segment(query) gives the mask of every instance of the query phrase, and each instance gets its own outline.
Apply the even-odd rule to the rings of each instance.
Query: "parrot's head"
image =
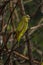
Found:
[[[25,16],[24,17],[26,22],[29,22],[30,18],[30,17],[31,16],[27,15]]]

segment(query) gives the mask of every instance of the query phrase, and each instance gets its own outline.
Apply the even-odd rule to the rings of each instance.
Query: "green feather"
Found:
[[[22,37],[27,30],[28,28],[28,23],[30,19],[30,18],[27,14],[25,17],[24,15],[19,23],[17,28],[16,31],[18,34],[17,35],[17,41],[19,42]],[[18,32],[19,32],[20,33],[18,33]]]

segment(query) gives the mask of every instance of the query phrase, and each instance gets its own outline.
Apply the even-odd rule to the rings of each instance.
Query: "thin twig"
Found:
[[[30,36],[37,30],[41,27],[43,27],[43,24],[41,24],[30,28],[31,32],[30,30],[29,36]]]
[[[20,57],[25,58],[23,59],[29,60],[29,58],[15,51],[13,51],[13,53]],[[39,62],[35,60],[32,62],[38,63],[39,63]]]

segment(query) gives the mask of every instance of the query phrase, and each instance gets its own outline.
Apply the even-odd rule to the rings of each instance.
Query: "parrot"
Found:
[[[19,43],[21,39],[23,35],[24,35],[28,28],[28,23],[30,20],[30,16],[28,15],[24,15],[20,21],[16,29],[17,35],[17,40]]]
[[[30,21],[30,16],[28,15],[24,15],[19,22],[17,27],[16,30],[16,40],[18,41],[17,45],[19,48],[20,44],[20,41],[23,36],[27,30],[28,28],[28,24]],[[26,55],[28,49],[26,44],[25,43],[25,47],[23,51],[23,55]],[[21,59],[20,63],[25,62],[23,61],[25,60]]]

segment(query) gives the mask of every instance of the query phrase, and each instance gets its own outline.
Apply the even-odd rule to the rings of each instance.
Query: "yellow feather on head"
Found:
[[[28,15],[27,15],[23,16],[23,17],[27,23],[30,19],[30,16]]]

